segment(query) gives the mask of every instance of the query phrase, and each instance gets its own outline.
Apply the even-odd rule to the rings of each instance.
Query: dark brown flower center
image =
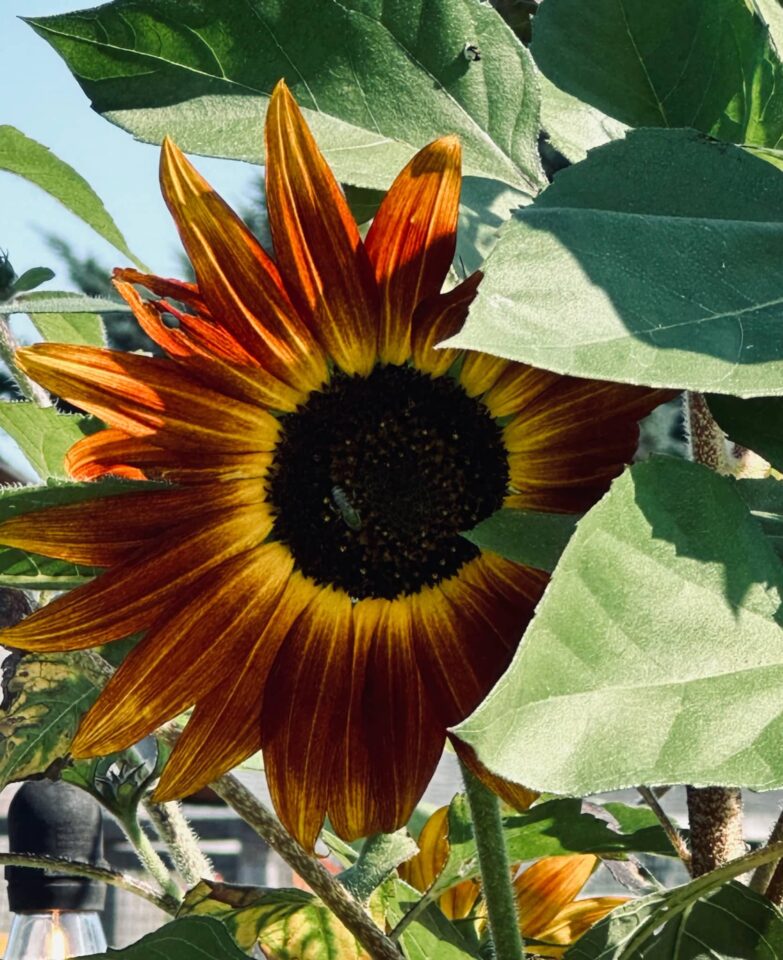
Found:
[[[459,534],[500,508],[508,482],[507,456],[500,428],[480,402],[470,398],[452,377],[433,378],[407,366],[376,367],[368,377],[335,375],[326,390],[312,394],[300,409],[281,418],[282,430],[270,474],[268,493],[275,516],[273,536],[288,545],[301,572],[318,582],[341,588],[355,598],[391,598],[416,592],[456,573],[478,550]]]

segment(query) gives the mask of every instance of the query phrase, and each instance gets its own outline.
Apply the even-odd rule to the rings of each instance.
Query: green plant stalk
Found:
[[[147,798],[143,805],[159,836],[166,844],[176,869],[188,887],[194,886],[201,879],[216,880],[213,866],[209,859],[200,849],[198,837],[185,817],[178,802],[174,801],[158,804]]]
[[[179,902],[183,896],[181,891],[169,872],[163,861],[154,849],[149,838],[137,820],[133,822],[122,822],[122,826],[143,866],[158,884],[164,893]]]
[[[19,346],[11,330],[8,315],[0,312],[0,357],[5,363],[25,398],[40,407],[47,407],[52,406],[52,402],[47,391],[31,379],[18,367],[15,357],[16,350]]]
[[[501,820],[499,799],[480,782],[460,760],[461,769],[472,817],[481,875],[482,896],[486,904],[496,960],[520,960],[524,955],[524,946],[521,935],[513,890],[511,872]]]
[[[168,914],[175,915],[179,907],[180,897],[173,898],[167,894],[161,895],[145,883],[120,872],[88,863],[64,858],[22,853],[0,853],[0,866],[16,866],[37,868],[85,877],[117,887],[144,899]]]

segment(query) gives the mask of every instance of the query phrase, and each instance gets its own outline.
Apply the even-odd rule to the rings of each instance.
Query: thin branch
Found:
[[[198,837],[184,815],[178,802],[174,801],[158,804],[147,798],[143,805],[161,839],[165,842],[177,870],[187,886],[193,886],[201,879],[216,880],[213,866],[209,859],[200,849]]]
[[[750,888],[756,892],[761,894],[765,894],[780,863],[772,861],[758,867],[755,871],[749,883]],[[768,844],[776,843],[783,840],[783,810],[782,810],[771,832],[768,840]]]
[[[378,927],[357,901],[353,899],[343,885],[332,876],[289,835],[274,815],[234,776],[226,774],[211,784],[212,789],[300,876],[361,944],[374,960],[404,960],[395,945]]]
[[[81,876],[117,887],[142,898],[169,914],[175,915],[179,907],[179,901],[167,894],[160,894],[150,886],[127,875],[115,870],[94,865],[89,863],[45,855],[36,855],[24,853],[0,853],[0,866],[10,866],[27,867],[48,870],[54,870],[76,876]]]
[[[679,858],[691,873],[691,854],[684,839],[676,826],[663,809],[654,791],[645,786],[638,786],[637,790],[658,819]]]

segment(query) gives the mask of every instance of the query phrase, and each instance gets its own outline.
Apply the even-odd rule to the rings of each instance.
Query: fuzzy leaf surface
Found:
[[[691,902],[668,923],[664,910],[675,905],[677,890],[656,894],[622,905],[584,934],[565,954],[565,960],[737,960],[777,960],[783,951],[783,913],[769,901],[740,883],[733,881]]]
[[[776,167],[734,146],[715,143],[690,130],[639,130],[593,151],[586,160],[560,172],[536,202],[520,210],[503,228],[485,267],[485,275],[465,326],[448,345],[479,350],[570,375],[662,387],[744,396],[783,395],[783,285],[777,267],[783,256],[783,175]]]
[[[731,480],[685,460],[659,458],[636,465],[615,481],[609,493],[584,517],[566,550],[510,668],[483,703],[455,730],[492,772],[535,789],[580,796],[640,784],[740,785],[762,790],[783,785],[781,684],[783,680],[783,632],[780,627],[783,566]]]
[[[538,95],[532,58],[494,9],[470,0],[414,0],[403,5],[389,0],[251,0],[241,5],[205,0],[186,5],[168,0],[116,0],[102,7],[76,13],[27,20],[60,53],[99,113],[145,140],[159,142],[166,133],[191,152],[262,162],[261,120],[275,83],[283,76],[312,123],[315,134],[340,180],[366,187],[387,187],[401,165],[415,150],[442,134],[458,134],[463,144],[467,173],[499,179],[530,192],[544,184],[536,149],[538,129]],[[466,42],[475,43],[488,54],[476,63],[463,56]]]
[[[765,24],[743,0],[659,0],[654,5],[641,0],[593,0],[588,4],[575,0],[545,0],[535,16],[532,50],[538,67],[556,86],[628,125],[642,127],[691,127],[725,141],[777,148],[783,136],[783,69]]]
[[[43,145],[30,138],[12,126],[2,125],[0,129],[0,169],[20,176],[46,191],[89,226],[100,236],[137,264],[141,263],[129,249],[122,235],[98,196],[83,177]]]
[[[142,938],[137,942],[122,949],[109,949],[106,953],[90,956],[85,960],[154,960],[235,960],[247,960],[246,955],[239,949],[222,923],[210,917],[186,917],[171,922]]]
[[[477,960],[479,954],[471,948],[456,926],[437,908],[431,906],[421,912],[417,918],[406,927],[400,937],[400,942],[407,960]],[[421,897],[420,892],[398,879],[385,883],[380,892],[387,921],[392,928],[414,907]]]
[[[462,536],[481,548],[490,550],[516,562],[549,572],[554,569],[578,522],[579,515],[545,513],[506,508],[499,510]]]
[[[89,419],[84,416],[60,414],[55,407],[39,407],[32,402],[0,402],[0,426],[17,444],[31,466],[41,479],[67,479],[64,463],[64,458],[69,448],[91,431],[86,425]]]

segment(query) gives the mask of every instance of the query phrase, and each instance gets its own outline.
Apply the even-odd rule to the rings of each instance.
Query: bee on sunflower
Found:
[[[476,548],[460,535],[504,505],[556,512],[584,510],[598,498],[634,453],[638,420],[662,400],[656,391],[565,377],[492,356],[435,347],[461,327],[480,282],[480,272],[442,292],[454,253],[461,179],[459,142],[446,136],[418,152],[392,184],[363,242],[341,191],[284,83],[271,96],[266,123],[266,191],[274,260],[170,140],[162,146],[161,187],[194,268],[195,285],[124,269],[116,271],[115,285],[166,357],[156,358],[76,345],[42,343],[18,351],[19,366],[48,389],[101,419],[107,427],[75,444],[66,456],[69,472],[81,481],[108,475],[166,481],[166,485],[39,511],[0,524],[0,542],[106,570],[93,581],[59,598],[1,636],[2,642],[27,650],[62,651],[86,648],[144,632],[84,719],[72,748],[77,758],[123,749],[190,707],[194,708],[155,792],[158,800],[189,794],[262,748],[274,806],[290,833],[311,850],[326,815],[345,839],[396,829],[408,819],[440,758],[447,730],[474,710],[507,666],[547,582],[544,574]]]

